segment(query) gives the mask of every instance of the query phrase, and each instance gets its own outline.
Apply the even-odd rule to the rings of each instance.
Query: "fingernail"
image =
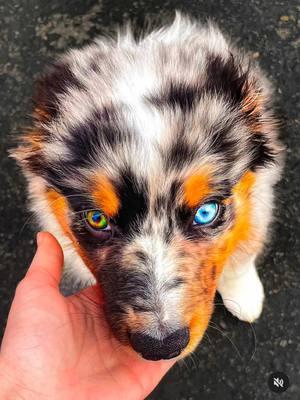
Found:
[[[38,248],[42,243],[44,239],[44,235],[43,232],[38,232],[36,238]]]

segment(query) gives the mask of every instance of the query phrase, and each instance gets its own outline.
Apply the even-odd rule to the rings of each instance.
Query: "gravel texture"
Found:
[[[299,270],[300,194],[299,190],[300,162],[300,98],[299,94],[300,82],[300,6],[298,0],[210,0],[180,0],[118,1],[74,0],[64,1],[30,0],[0,0],[1,33],[0,38],[0,155],[0,311],[1,315],[0,332],[4,329],[6,316],[17,282],[21,279],[34,251],[34,228],[29,214],[26,210],[26,197],[23,179],[14,162],[7,157],[7,150],[10,146],[13,135],[19,133],[30,122],[31,96],[34,79],[49,60],[70,47],[83,45],[98,34],[106,32],[115,24],[131,18],[141,25],[146,16],[154,16],[180,9],[201,19],[212,18],[243,47],[259,60],[261,65],[276,86],[276,108],[283,122],[282,137],[287,147],[287,163],[284,177],[278,188],[278,199],[276,203],[272,237],[259,263],[259,272],[266,288],[266,299],[264,311],[260,320],[252,326],[238,321],[227,312],[222,305],[218,305],[213,318],[214,326],[209,329],[204,340],[194,355],[175,366],[148,399],[155,400],[239,400],[300,399],[300,281]],[[290,387],[286,392],[280,395],[271,392],[267,385],[268,376],[277,369],[289,375]],[[222,302],[217,296],[216,303]]]

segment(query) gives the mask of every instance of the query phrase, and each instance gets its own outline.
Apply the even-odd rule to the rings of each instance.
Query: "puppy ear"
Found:
[[[271,118],[269,111],[272,104],[272,90],[270,84],[258,68],[252,69],[249,67],[242,90],[242,110],[249,126],[252,132],[260,132],[264,129],[263,125],[266,120]],[[274,124],[276,125],[276,120],[272,115]]]
[[[59,97],[63,95],[73,88],[80,88],[81,84],[80,83],[73,73],[68,63],[61,60],[49,66],[41,76],[37,80],[33,97],[34,109],[33,116],[36,121],[43,122],[47,122],[56,117],[59,111]]]
[[[272,110],[273,100],[273,90],[271,84],[258,67],[249,65],[246,74],[246,78],[242,90],[242,99],[241,108],[245,121],[251,132],[249,145],[252,156],[251,169],[255,170],[258,168],[264,167],[270,164],[281,164],[284,147],[278,139],[279,123]]]
[[[32,112],[33,122],[32,127],[26,130],[24,134],[16,138],[18,146],[10,151],[10,156],[16,160],[20,166],[34,170],[34,165],[40,156],[42,151],[44,142],[46,142],[49,134],[45,127],[48,124],[58,115],[59,109],[59,99],[73,87],[79,87],[80,84],[74,75],[68,63],[61,60],[59,60],[48,67],[42,75],[36,80],[33,98],[33,114]]]

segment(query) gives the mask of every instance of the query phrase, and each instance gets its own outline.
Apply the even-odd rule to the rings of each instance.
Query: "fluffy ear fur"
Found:
[[[265,77],[262,72],[257,66],[249,64],[249,69],[247,73],[247,77],[244,83],[242,91],[243,93],[241,104],[242,111],[245,116],[245,120],[252,134],[250,139],[253,155],[253,165],[257,167],[262,167],[266,164],[277,161],[278,165],[282,165],[283,146],[278,140],[278,121],[274,115],[272,109],[273,98],[272,100],[273,91],[269,82]]]
[[[241,118],[247,125],[252,134],[249,138],[249,151],[253,157],[250,169],[254,170],[276,161],[280,165],[283,148],[282,144],[278,140],[278,123],[272,110],[273,98],[272,100],[273,90],[270,83],[257,65],[242,53],[229,46],[227,58],[219,55],[214,55],[209,57],[207,63],[209,66],[207,73],[207,81],[205,87],[199,89],[216,94],[223,95],[230,106],[235,107],[241,111]]]
[[[34,117],[37,122],[43,123],[47,122],[56,117],[59,111],[59,97],[66,94],[70,90],[74,88],[82,89],[82,85],[78,79],[74,75],[68,62],[61,60],[56,62],[49,66],[41,77],[37,81],[33,98],[33,102],[35,107],[34,112]]]
[[[43,143],[47,141],[48,134],[45,129],[46,125],[56,118],[59,112],[59,97],[65,94],[73,87],[80,88],[80,83],[74,75],[68,63],[62,59],[48,66],[35,83],[33,98],[32,128],[27,129],[22,136],[18,138],[19,144],[17,148],[10,151],[11,157],[15,158],[20,165],[26,169],[34,169],[34,160],[42,151]]]

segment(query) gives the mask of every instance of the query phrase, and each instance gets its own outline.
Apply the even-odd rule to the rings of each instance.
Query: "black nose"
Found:
[[[140,353],[146,359],[151,360],[170,359],[179,355],[181,352],[187,345],[189,341],[189,328],[183,328],[173,332],[169,335],[162,339],[158,339],[151,336],[139,333],[134,333],[130,334],[130,341],[133,348],[136,352]]]

